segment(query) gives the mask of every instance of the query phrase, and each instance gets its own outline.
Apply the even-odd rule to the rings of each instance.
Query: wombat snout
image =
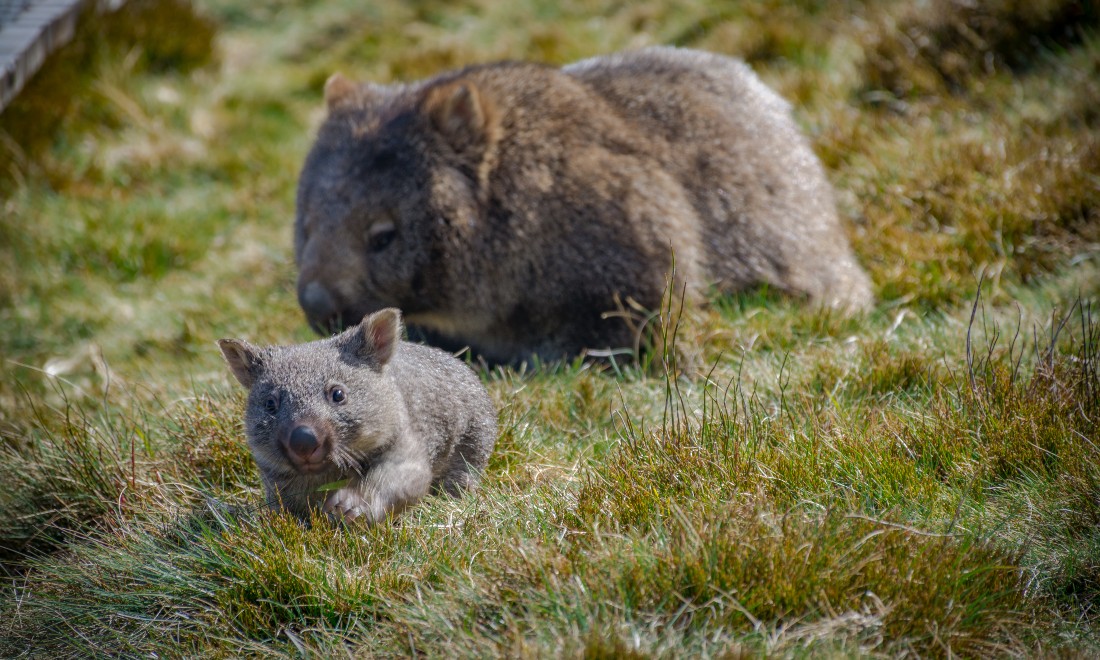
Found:
[[[289,435],[285,444],[287,451],[288,457],[294,465],[300,469],[306,469],[318,467],[325,461],[328,451],[324,442],[318,438],[317,434],[313,428],[303,424],[294,428]]]
[[[308,457],[316,449],[319,444],[317,438],[312,429],[306,426],[299,426],[292,431],[289,441],[289,446],[292,451],[303,457]]]
[[[338,310],[334,298],[323,285],[316,281],[311,281],[299,290],[299,302],[306,314],[311,325],[320,332],[326,332],[334,330]]]

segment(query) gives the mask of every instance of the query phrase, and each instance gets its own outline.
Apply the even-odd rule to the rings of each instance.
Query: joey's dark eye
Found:
[[[265,405],[265,409],[268,414],[273,415],[277,414],[279,407],[279,400],[277,396],[271,394],[266,400]]]
[[[334,386],[329,391],[329,397],[330,401],[336,404],[343,404],[346,400],[346,394],[342,387]]]
[[[368,243],[368,249],[372,252],[380,252],[387,248],[393,241],[396,237],[396,230],[395,225],[391,222],[379,222],[370,228],[367,239]]]

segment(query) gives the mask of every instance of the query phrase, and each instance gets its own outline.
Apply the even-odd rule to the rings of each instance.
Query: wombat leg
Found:
[[[461,468],[453,467],[441,481],[435,489],[436,492],[443,493],[453,497],[460,497],[465,491],[472,490],[476,485],[477,479],[471,475],[463,464]]]
[[[329,494],[321,510],[340,522],[348,523],[360,520],[372,525],[380,522],[392,514],[396,515],[428,493],[431,480],[431,472],[428,464],[417,461],[408,461],[399,463],[390,462],[375,466],[363,477]]]
[[[436,482],[433,492],[444,493],[453,497],[460,497],[467,491],[475,489],[480,478],[481,470],[474,465],[484,465],[486,461],[486,456],[491,450],[494,438],[492,432],[474,431],[464,436],[449,463],[446,471],[442,478]]]

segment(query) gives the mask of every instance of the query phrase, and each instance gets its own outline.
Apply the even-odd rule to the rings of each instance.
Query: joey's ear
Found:
[[[220,339],[217,343],[231,371],[236,378],[246,389],[250,389],[257,378],[262,374],[264,366],[261,355],[261,350],[245,341],[236,339]]]
[[[424,100],[423,109],[434,129],[457,151],[462,152],[477,147],[484,149],[495,142],[498,129],[495,107],[470,80],[435,87],[429,90]]]
[[[400,311],[395,308],[386,308],[367,316],[353,332],[357,340],[348,345],[358,357],[372,363],[375,367],[380,369],[390,361],[396,351],[402,335],[402,324]]]

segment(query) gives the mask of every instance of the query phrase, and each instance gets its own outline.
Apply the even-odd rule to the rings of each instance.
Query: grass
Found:
[[[257,3],[147,0],[79,35],[0,118],[0,566],[8,587],[0,604],[0,655],[66,657],[94,655],[405,655],[633,657],[771,655],[979,656],[1094,655],[1100,651],[1100,309],[1100,19],[1092,2],[940,2],[917,13],[897,2],[575,2]],[[288,344],[312,337],[295,302],[290,228],[296,175],[321,115],[320,89],[331,70],[383,82],[427,76],[445,67],[503,58],[533,58],[556,63],[649,43],[673,43],[740,55],[792,102],[834,182],[856,251],[874,280],[879,304],[867,315],[847,319],[756,290],[659,317],[668,331],[646,365],[561,363],[480,373],[500,411],[501,436],[480,491],[460,500],[432,498],[392,524],[348,532],[261,510],[259,480],[241,435],[242,399],[212,343],[222,336]],[[164,32],[185,18],[194,29]]]

